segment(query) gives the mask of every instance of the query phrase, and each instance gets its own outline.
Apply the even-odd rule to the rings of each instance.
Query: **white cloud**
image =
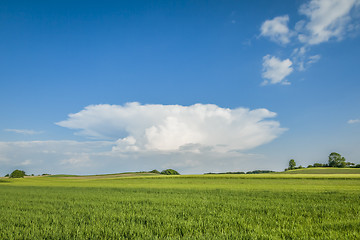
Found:
[[[16,142],[0,142],[0,156],[1,168],[0,170],[3,174],[8,173],[18,168],[24,170],[28,173],[34,173],[39,174],[48,172],[49,173],[56,173],[81,172],[86,173],[84,166],[89,167],[91,166],[95,168],[101,166],[101,160],[92,161],[86,162],[86,156],[95,156],[101,153],[111,150],[111,148],[114,144],[114,142],[102,141],[89,141],[85,142],[69,141],[18,141]]]
[[[259,109],[251,110],[243,108],[231,109],[223,108],[209,104],[197,104],[190,106],[150,104],[145,106],[138,103],[129,103],[123,106],[115,105],[92,105],[75,114],[70,114],[68,119],[57,123],[60,126],[78,130],[78,134],[96,138],[110,139],[116,141],[116,145],[112,150],[117,151],[177,151],[191,147],[193,151],[206,148],[210,148],[214,151],[222,152],[234,149],[250,149],[271,141],[280,135],[284,130],[277,121],[265,119],[275,117],[276,114],[265,109]]]
[[[66,153],[67,157],[61,161],[60,162],[61,165],[69,165],[72,167],[90,167],[93,165],[91,161],[90,156],[92,154],[80,152],[82,153]]]
[[[305,69],[305,65],[306,55],[307,49],[305,47],[301,47],[299,48],[295,48],[292,53],[291,56],[294,66],[296,66],[298,71],[304,71]]]
[[[20,165],[25,166],[32,164],[31,163],[31,161],[30,160],[26,160],[22,162],[21,161]]]
[[[360,123],[360,119],[352,119],[348,121],[348,124],[351,124]]]
[[[299,12],[304,15],[309,19],[307,22],[301,21],[297,24],[297,30],[306,32],[298,35],[298,37],[301,42],[313,45],[328,41],[331,39],[335,39],[339,40],[343,39],[346,33],[351,25],[349,25],[351,18],[350,14],[352,9],[355,5],[359,4],[360,0],[313,0],[301,6]]]
[[[18,133],[16,134],[31,135],[39,134],[43,133],[41,131],[37,131],[24,129],[4,129],[4,131]]]
[[[289,29],[288,25],[289,19],[289,15],[279,16],[270,20],[266,20],[262,25],[260,29],[260,35],[268,37],[273,41],[284,45],[290,42],[291,38],[296,36],[299,41],[292,41],[292,46],[296,46],[291,56],[291,61],[284,60],[281,65],[273,56],[272,63],[278,67],[274,67],[267,65],[271,63],[270,58],[264,60],[263,78],[269,79],[263,82],[263,86],[269,83],[277,83],[290,84],[286,81],[281,80],[292,72],[291,63],[297,71],[304,71],[311,65],[319,60],[321,56],[317,54],[312,56],[309,55],[310,46],[334,40],[340,41],[354,33],[360,29],[360,25],[358,21],[360,15],[359,12],[360,0],[311,0],[299,7],[299,13],[305,17],[295,24],[294,30]]]
[[[321,56],[319,55],[312,55],[314,56],[310,56],[308,59],[308,62],[306,63],[311,64],[318,62],[320,60]]]
[[[269,37],[272,41],[277,42],[282,44],[286,44],[290,42],[290,37],[291,37],[293,33],[289,30],[288,25],[289,18],[288,14],[283,16],[278,16],[271,20],[266,20],[262,25],[260,29],[261,31],[261,35],[267,37]]]
[[[269,167],[273,166],[263,155],[245,153],[247,149],[251,149],[271,141],[285,131],[278,122],[267,118],[274,118],[276,114],[266,109],[259,109],[251,110],[243,108],[229,109],[207,104],[196,104],[191,106],[165,105],[156,104],[150,105],[142,105],[138,103],[129,103],[122,106],[116,105],[92,105],[75,114],[70,114],[68,119],[57,124],[75,130],[80,134],[95,138],[104,138],[109,140],[96,140],[80,142],[76,141],[34,141],[0,142],[0,159],[1,165],[0,174],[4,175],[16,169],[21,169],[30,174],[52,173],[85,174],[112,173],[118,172],[173,168],[178,169],[182,173],[194,173],[254,170],[258,166]]]
[[[267,55],[263,57],[263,72],[262,77],[268,80],[264,80],[263,85],[270,84],[282,84],[286,85],[291,83],[285,80],[286,77],[291,74],[293,70],[292,65],[292,61],[289,59],[281,60],[278,58],[274,56]]]

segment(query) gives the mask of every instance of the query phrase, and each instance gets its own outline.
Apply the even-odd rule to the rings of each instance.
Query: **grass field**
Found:
[[[286,174],[236,175],[196,175],[170,177],[157,175],[149,176],[131,174],[126,177],[117,175],[84,177],[65,176],[39,177],[20,179],[0,179],[0,239],[360,239],[360,174]]]
[[[360,174],[360,168],[328,168],[330,167],[324,168],[320,168],[316,167],[318,168],[304,168],[302,169],[290,170],[282,173],[289,174]]]

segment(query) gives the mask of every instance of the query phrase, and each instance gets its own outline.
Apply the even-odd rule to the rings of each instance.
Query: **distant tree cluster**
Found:
[[[11,178],[24,178],[22,177],[26,176],[25,171],[19,170],[15,170],[8,176]]]
[[[210,172],[208,173],[203,173],[206,174],[246,174],[246,172],[228,172],[214,173]]]
[[[16,169],[17,170],[14,170],[11,174],[7,174],[3,177],[16,178],[24,178],[26,176],[36,176],[33,174],[29,174],[31,175],[26,174],[25,171]],[[39,176],[47,176],[52,174],[45,174],[47,173],[40,175],[36,175]]]
[[[153,170],[146,172],[147,173],[163,174],[164,175],[180,175],[180,173],[173,169],[167,169],[160,172],[158,170],[155,169]]]
[[[271,173],[275,171],[267,170],[255,170],[253,171],[249,171],[245,173],[248,174],[258,174],[267,173]]]
[[[294,159],[291,159],[289,162],[289,168],[287,169],[291,170],[295,168],[296,167],[296,163]]]
[[[285,169],[285,171],[290,170],[298,169],[302,169],[303,168],[300,164],[300,166],[296,166],[296,163],[294,159],[291,159],[289,162],[289,167]]]
[[[215,173],[210,172],[208,173],[204,173],[207,174],[256,174],[267,173],[271,173],[275,171],[267,170],[253,170],[255,171],[241,172],[227,172]]]
[[[355,165],[354,163],[350,162],[346,162],[346,159],[339,154],[340,153],[333,152],[329,155],[328,159],[328,163],[315,163],[312,165],[308,165],[307,168],[320,167],[325,167],[344,168],[360,168],[360,164]],[[289,162],[289,167],[284,171],[302,168],[302,166],[296,167],[296,164],[294,159],[291,159]]]
[[[160,174],[167,175],[181,175],[175,170],[171,169],[167,169],[162,171],[161,170]]]

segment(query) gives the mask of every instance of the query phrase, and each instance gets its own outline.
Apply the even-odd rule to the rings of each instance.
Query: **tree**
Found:
[[[295,168],[296,164],[295,160],[293,159],[292,158],[289,162],[289,168],[290,170]]]
[[[344,161],[346,161],[344,157],[342,157],[339,153],[333,152],[329,155],[329,159],[328,162],[330,167],[335,167],[342,168],[346,167],[346,162]]]
[[[350,162],[346,162],[346,167],[354,167],[355,165],[355,163]]]
[[[328,167],[328,165],[326,164],[319,163],[315,163],[314,162],[313,167]]]
[[[22,178],[26,175],[24,171],[20,170],[14,170],[10,175],[9,177],[12,178]]]
[[[161,174],[168,175],[180,175],[176,170],[170,169],[165,169],[167,170],[163,170],[161,173]]]

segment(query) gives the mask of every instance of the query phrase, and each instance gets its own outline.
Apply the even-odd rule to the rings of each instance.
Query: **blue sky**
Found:
[[[326,162],[330,152],[339,152],[349,161],[360,163],[360,80],[360,4],[359,0],[255,1],[5,1],[0,2],[0,174],[5,174],[19,167],[29,173],[68,173],[87,174],[174,168],[183,173],[202,173],[208,171],[244,171],[258,169],[283,170],[291,157],[304,166],[317,162]]]

